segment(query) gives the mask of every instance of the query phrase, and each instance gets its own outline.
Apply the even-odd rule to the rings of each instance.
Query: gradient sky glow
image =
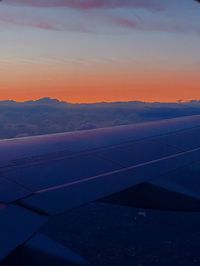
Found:
[[[73,102],[126,101],[134,100],[153,101],[170,101],[200,99],[200,5],[192,0],[64,0],[3,0],[0,5],[0,99],[13,99],[21,101],[29,99],[35,99],[47,96]]]

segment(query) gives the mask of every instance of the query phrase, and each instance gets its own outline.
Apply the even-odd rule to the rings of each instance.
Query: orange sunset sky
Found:
[[[33,4],[18,0],[5,0],[0,7],[0,29],[1,33],[0,54],[0,100],[13,99],[19,101],[49,97],[56,98],[70,102],[135,101],[133,100],[170,102],[182,100],[200,99],[200,26],[198,22],[200,15],[200,6],[192,1],[183,0],[181,8],[176,1],[144,1],[140,6],[137,1],[117,1],[92,1],[88,1],[88,4],[83,6],[81,1],[76,1],[76,4],[69,4],[70,1],[57,1],[63,5],[55,5],[55,1],[36,0]]]

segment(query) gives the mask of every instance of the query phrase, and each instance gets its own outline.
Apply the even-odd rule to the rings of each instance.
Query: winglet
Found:
[[[12,266],[16,265],[25,266],[29,265],[30,266],[42,266],[46,265],[51,266],[67,266],[65,265],[72,266],[89,266],[89,263],[78,255],[55,241],[43,235],[43,234],[38,233],[33,236],[30,240],[20,247],[10,256],[6,262],[6,266],[8,265]]]

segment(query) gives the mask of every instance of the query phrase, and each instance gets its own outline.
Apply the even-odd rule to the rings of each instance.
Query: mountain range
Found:
[[[9,138],[20,137],[43,134],[65,132],[77,130],[95,129],[96,128],[123,125],[171,118],[190,115],[200,114],[200,101],[179,102],[173,103],[161,103],[157,102],[153,103],[148,103],[136,101],[124,102],[118,102],[106,103],[106,102],[90,104],[74,104],[46,97],[34,101],[18,102],[12,100],[4,101],[0,101],[0,139]]]

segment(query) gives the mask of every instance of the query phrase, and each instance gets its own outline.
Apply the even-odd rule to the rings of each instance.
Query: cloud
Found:
[[[13,24],[22,26],[26,26],[43,29],[48,30],[61,30],[55,23],[48,21],[33,20],[29,18],[26,18],[22,17],[7,13],[0,13],[0,21],[1,21]]]
[[[4,11],[1,7],[0,14],[0,21],[10,23],[21,26],[27,26],[47,30],[81,32],[95,32],[96,30],[101,32],[100,25],[107,23],[108,25],[108,32],[112,27],[112,26],[130,29],[134,29],[138,27],[138,21],[134,19],[129,19],[125,17],[120,17],[112,15],[111,12],[104,12],[106,10],[111,10],[121,8],[129,8],[135,9],[142,8],[151,11],[159,11],[164,10],[163,6],[159,0],[3,0]],[[52,8],[55,7],[62,8],[64,7],[68,8],[69,13],[71,8],[75,11],[82,11],[82,15],[79,14],[79,19],[74,19],[74,17],[70,20],[71,15],[67,15],[66,17],[59,18],[51,14],[47,14],[40,9],[43,8]],[[31,7],[38,8],[38,12],[33,12]],[[94,12],[100,9],[102,12]],[[27,9],[20,8],[20,6],[26,8],[27,6]],[[91,26],[91,19],[94,23]],[[90,12],[84,12],[86,11],[92,11]]]
[[[82,10],[104,9],[121,8],[142,8],[150,10],[158,11],[162,11],[164,7],[163,6],[159,0],[5,0],[5,3],[10,4],[17,4],[29,6],[40,7],[65,7]]]
[[[164,9],[163,8],[163,7],[159,1],[155,0],[88,0],[84,1],[79,0],[75,1],[67,1],[69,2],[68,6],[74,8],[83,9],[90,10],[88,9],[107,8],[141,8],[159,11]]]
[[[19,9],[15,9],[3,8],[5,9],[0,9],[0,22],[4,22],[15,25],[25,27],[29,27],[52,31],[61,31],[82,32],[90,32],[90,30],[82,23],[76,21],[68,23],[68,22],[65,23],[61,21],[55,17],[50,17],[44,14],[33,12],[29,9],[24,12],[25,11],[18,8]]]
[[[124,12],[113,11],[113,9],[122,8],[136,9],[141,8],[151,11],[164,11],[168,10],[167,5],[163,6],[163,1],[159,0],[4,0],[4,9],[0,8],[0,20],[9,23],[21,26],[27,26],[47,30],[93,33],[97,32],[115,32],[115,28],[131,30],[159,31],[177,33],[190,34],[200,34],[200,28],[198,24],[195,24],[190,21],[186,24],[180,15],[174,16],[173,17],[163,16],[166,12],[162,12],[155,14],[154,12],[145,17],[140,17],[135,15],[131,16],[126,16]],[[65,10],[60,8],[61,16],[58,16],[56,12],[47,13],[40,8],[49,8],[51,7],[64,7],[73,9],[75,11],[77,10],[82,11],[82,14],[70,10]],[[31,7],[37,7],[38,9],[33,11]],[[95,12],[99,10],[102,12]],[[90,12],[83,12],[85,11],[92,11]],[[20,8],[21,5],[24,8]]]
[[[110,20],[114,25],[119,26],[124,28],[133,29],[137,29],[138,27],[138,22],[134,20],[131,20],[126,18],[114,17],[114,16],[110,18]]]

